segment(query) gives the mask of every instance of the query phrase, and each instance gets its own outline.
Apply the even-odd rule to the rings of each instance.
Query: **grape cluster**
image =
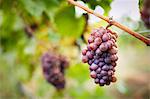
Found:
[[[150,28],[150,0],[144,0],[142,12],[141,10],[141,18],[147,27],[148,28]]]
[[[57,55],[53,53],[45,53],[42,57],[41,59],[43,72],[44,76],[48,82],[52,84],[52,85],[56,87],[56,89],[62,89],[66,86],[65,85],[64,71],[68,66],[69,65],[67,60],[65,59],[67,58],[61,55]]]
[[[96,29],[93,31],[88,39],[88,43],[87,48],[82,50],[82,60],[84,63],[88,63],[90,65],[89,70],[90,68],[90,75],[93,79],[94,78],[96,84],[99,84],[101,86],[108,85],[112,82],[116,82],[116,77],[114,75],[116,63],[117,59],[118,61],[117,52],[117,47],[115,43],[116,42],[117,34],[108,29],[105,29],[101,27],[97,29]]]

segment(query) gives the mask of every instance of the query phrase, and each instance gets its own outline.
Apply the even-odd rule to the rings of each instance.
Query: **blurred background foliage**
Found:
[[[149,99],[150,85],[149,77],[150,75],[150,60],[150,48],[144,45],[142,42],[113,26],[111,28],[119,34],[118,42],[119,56],[118,65],[116,73],[118,80],[116,83],[111,85],[107,87],[100,87],[94,84],[91,78],[90,80],[89,74],[88,65],[81,63],[81,56],[80,52],[85,46],[88,37],[90,33],[91,29],[102,26],[108,25],[102,20],[94,24],[88,24],[88,17],[84,15],[76,18],[76,11],[74,7],[65,0],[0,0],[0,99]],[[70,61],[70,66],[66,72],[66,79],[67,84],[65,89],[62,91],[57,91],[54,87],[47,83],[43,76],[41,66],[40,60],[42,53],[47,51],[55,52],[66,56]],[[150,30],[146,28],[141,20],[135,21],[128,17],[124,16],[119,19],[119,22],[129,27],[133,30],[138,32],[145,36],[150,35]],[[114,0],[83,0],[83,2],[86,2],[87,6],[94,10],[97,5],[100,5],[104,10],[104,15],[108,16],[111,9],[111,4]],[[142,0],[140,0],[140,9],[142,6]]]

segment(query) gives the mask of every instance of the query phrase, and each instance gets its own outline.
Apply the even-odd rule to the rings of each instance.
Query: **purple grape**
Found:
[[[99,79],[97,77],[95,80],[96,85],[97,84],[99,83]]]
[[[88,63],[90,65],[94,62],[91,60],[89,60]]]
[[[96,54],[101,55],[102,53],[99,47],[98,49],[97,47]]]
[[[102,68],[102,70],[106,70],[105,71],[109,70],[109,66],[105,64]]]
[[[108,76],[103,76],[102,79],[106,81],[107,79],[108,81]]]
[[[100,38],[96,38],[94,41],[96,45],[100,45],[102,41]]]
[[[111,59],[108,57],[107,57],[104,59],[105,63],[111,63]]]
[[[93,63],[90,67],[91,70],[96,70],[98,67],[99,66]]]
[[[99,60],[97,59],[93,61],[95,62],[93,63],[98,64],[99,62]]]
[[[102,39],[104,42],[109,40],[110,39],[110,35],[107,33],[105,33],[102,37]]]
[[[103,62],[99,62],[98,66],[101,67],[106,63]]]
[[[103,77],[103,75],[101,74],[97,74],[97,76],[99,79]]]
[[[96,73],[100,73],[101,72],[101,68],[99,67],[96,71]]]
[[[102,69],[101,73],[103,76],[107,75],[107,72],[103,70]]]
[[[99,62],[103,62],[104,60],[104,58],[99,58]]]
[[[101,79],[100,78],[100,82],[99,80],[100,84],[105,84],[106,83],[105,80]]]
[[[86,56],[90,59],[94,58],[93,57],[93,56],[90,51],[87,51]]]
[[[88,43],[93,43],[94,41],[94,39],[91,35],[88,39]]]
[[[101,51],[105,51],[109,48],[108,47],[106,43],[102,43],[99,48],[100,48]]]

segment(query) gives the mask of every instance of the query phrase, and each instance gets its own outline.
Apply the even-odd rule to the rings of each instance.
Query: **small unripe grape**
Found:
[[[112,78],[112,82],[116,82],[117,80],[117,78],[113,76]]]

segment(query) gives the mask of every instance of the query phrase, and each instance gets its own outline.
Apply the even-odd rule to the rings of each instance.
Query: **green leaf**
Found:
[[[75,17],[75,12],[74,7],[70,6],[66,6],[68,7],[65,7],[59,10],[56,14],[54,19],[57,30],[62,36],[71,36],[75,38],[78,38],[81,34],[83,30],[85,25],[85,21],[84,17],[78,18]]]
[[[143,0],[139,0],[139,9],[142,9],[143,4]]]
[[[105,13],[103,14],[108,15],[109,10],[111,9],[110,5],[112,1],[113,0],[90,0],[87,2],[90,7],[94,10],[97,5],[99,5],[104,9]]]
[[[46,6],[46,8],[51,9],[55,7],[58,7],[60,2],[57,0],[45,0],[43,1]]]
[[[42,12],[45,10],[45,6],[43,2],[39,0],[35,1],[31,0],[21,0],[21,2],[25,8],[27,12],[34,16],[39,17],[37,16],[41,16]]]

